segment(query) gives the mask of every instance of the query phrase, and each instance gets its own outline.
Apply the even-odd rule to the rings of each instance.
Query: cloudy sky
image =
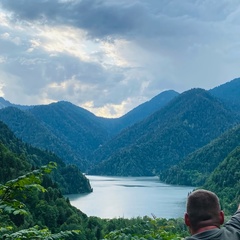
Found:
[[[70,101],[74,104],[85,108],[99,116],[112,117],[120,116],[142,103],[149,100],[163,91],[170,89],[181,92],[197,86],[206,89],[212,88],[240,76],[240,0],[235,0],[0,0],[0,96],[13,103],[22,105],[45,104],[62,100]]]

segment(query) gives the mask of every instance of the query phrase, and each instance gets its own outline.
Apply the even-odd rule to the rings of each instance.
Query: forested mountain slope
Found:
[[[63,159],[65,163],[70,163],[78,165],[83,171],[88,165],[88,162],[80,157],[76,152],[74,148],[73,150],[62,138],[58,137],[54,130],[48,128],[44,123],[39,120],[32,114],[27,111],[23,111],[17,108],[13,107],[8,107],[0,110],[0,120],[7,124],[9,128],[13,131],[16,136],[21,139],[25,142],[39,148],[51,151],[53,152]]]
[[[143,120],[148,117],[155,112],[159,110],[167,104],[173,99],[179,95],[180,94],[173,90],[169,90],[167,91],[161,92],[161,93],[154,97],[150,100],[141,104],[127,113],[121,117],[114,119],[113,118],[111,122],[107,122],[107,125],[110,126],[112,125],[111,134],[112,136],[117,134],[118,133],[122,130],[134,124]]]
[[[226,83],[214,88],[208,91],[210,92],[210,93],[220,99],[227,104],[227,105],[232,107],[232,108],[240,113],[240,78],[236,78]]]
[[[126,176],[130,175],[134,176],[149,175],[155,174],[161,170],[166,169],[182,160],[188,154],[205,145],[231,127],[235,124],[237,120],[234,113],[227,108],[221,102],[206,91],[202,89],[192,89],[181,94],[160,110],[156,112],[143,121],[127,129],[96,151],[93,157],[96,162],[100,162],[98,166],[90,171],[91,174],[116,175]]]
[[[163,106],[178,94],[176,91],[165,91],[147,102],[139,106],[120,118],[114,119],[109,119],[95,116],[95,115],[84,109],[64,101],[47,105],[43,105],[33,106],[25,111],[23,111],[11,106],[19,106],[2,99],[4,108],[0,110],[0,120],[6,123],[15,134],[25,142],[42,149],[46,149],[55,153],[67,163],[76,164],[83,172],[90,167],[92,161],[86,161],[90,153],[91,153],[122,129],[141,120]]]
[[[15,137],[15,136],[9,129],[5,124],[0,121],[0,156],[1,154],[0,163],[0,183],[2,183],[18,176],[24,174],[32,169],[39,167],[46,164],[50,162],[55,162],[59,165],[55,172],[53,170],[52,179],[57,184],[63,193],[78,193],[91,192],[91,187],[88,180],[79,170],[76,166],[71,165],[67,165],[58,157],[56,155],[49,152],[40,150],[22,142],[22,141]]]
[[[61,102],[54,103],[47,105],[36,106],[28,110],[51,131],[64,142],[77,152],[82,158],[86,158],[91,152],[108,139],[108,132],[104,125],[101,122],[98,117],[86,110],[82,108],[76,106],[68,102],[61,101]]]
[[[208,144],[190,154],[179,163],[160,173],[160,180],[170,184],[186,185],[193,186],[199,186],[203,185],[209,176],[214,170],[228,155],[232,151],[237,147],[240,146],[240,125],[238,125],[227,131],[217,138],[212,141]]]
[[[222,208],[227,210],[226,214],[233,214],[236,210],[239,204],[240,200],[240,166],[239,162],[240,156],[240,146],[236,147],[219,165],[214,171],[211,175],[206,183],[205,182],[204,188],[208,189],[217,193],[221,200]]]

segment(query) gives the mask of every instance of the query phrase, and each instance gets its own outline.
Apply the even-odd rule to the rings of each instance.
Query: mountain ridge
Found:
[[[65,162],[77,164],[81,170],[86,170],[93,167],[98,162],[112,158],[118,158],[124,155],[123,151],[127,152],[131,151],[131,154],[137,158],[142,154],[140,150],[145,148],[145,143],[148,143],[151,138],[153,138],[151,145],[157,144],[153,142],[158,138],[156,133],[160,123],[162,130],[162,134],[165,132],[165,138],[169,140],[172,135],[179,139],[179,145],[183,144],[181,138],[192,137],[193,144],[200,139],[194,138],[194,134],[198,135],[200,133],[194,132],[197,128],[196,122],[198,117],[202,117],[195,112],[195,119],[189,121],[188,117],[195,111],[193,110],[181,117],[181,111],[177,113],[182,106],[179,102],[179,95],[183,96],[190,91],[206,92],[211,95],[214,99],[223,103],[222,110],[224,108],[226,112],[231,111],[235,111],[237,115],[237,111],[229,105],[227,99],[239,99],[238,91],[230,92],[239,85],[240,79],[236,79],[207,91],[203,89],[201,90],[191,89],[180,94],[173,90],[165,91],[154,97],[150,100],[138,106],[120,118],[114,119],[108,119],[96,116],[92,113],[69,102],[63,101],[46,105],[31,106],[20,113],[8,107],[0,110],[0,117],[14,132],[17,136],[27,142],[43,149],[47,149],[54,152],[66,161]],[[116,142],[125,135],[125,140],[119,146],[121,150],[113,152],[115,150],[109,142],[112,141]],[[162,155],[167,154],[169,160],[178,158],[178,154],[175,150],[168,154],[167,151],[161,152]],[[156,121],[156,112],[162,111],[162,118],[170,116],[164,123],[160,120]],[[173,126],[174,120],[178,121],[180,117],[184,118],[179,126],[175,126],[173,131],[169,129],[169,124]],[[185,104],[190,106],[195,104],[197,95],[189,100],[185,98]],[[142,131],[136,134],[135,126],[140,125],[144,126]],[[216,135],[222,133],[224,129],[220,127]],[[175,100],[175,107],[172,108],[169,104]],[[152,124],[143,124],[151,118]],[[207,119],[212,113],[209,111],[205,115]],[[149,154],[146,158],[153,155],[153,151],[149,151]],[[218,96],[224,93],[225,100]],[[164,95],[168,97],[164,103]],[[186,132],[186,128],[190,128],[191,131]],[[176,111],[176,116],[170,113]],[[173,134],[179,131],[179,136]],[[152,137],[149,137],[148,132],[151,132]],[[175,141],[169,141],[170,146]],[[208,134],[206,131],[206,139],[208,139]],[[157,158],[159,153],[155,151]],[[237,118],[237,116],[233,116],[232,119]],[[6,101],[8,105],[12,103]],[[6,111],[13,112],[7,114]],[[232,123],[231,118],[228,123]],[[201,144],[205,144],[203,139]],[[200,147],[197,143],[195,147]],[[110,156],[111,151],[114,156]],[[229,89],[227,92],[223,89]],[[160,141],[162,145],[166,144]],[[184,137],[180,137],[182,133]],[[102,154],[103,150],[106,153]]]
[[[192,89],[181,94],[168,103],[168,105],[156,112],[143,121],[124,131],[107,144],[110,146],[104,146],[95,152],[95,158],[101,162],[98,168],[91,170],[89,174],[117,175],[121,175],[125,172],[125,176],[131,175],[135,175],[130,169],[130,162],[135,169],[137,174],[150,175],[156,173],[157,169],[164,168],[180,160],[186,154],[191,152],[204,145],[235,123],[234,114],[229,110],[219,101],[205,90],[201,89]],[[118,172],[119,164],[125,169]],[[212,113],[214,113],[214,122],[211,118]],[[151,170],[148,165],[153,165]],[[102,169],[108,169],[106,172]]]
[[[120,128],[116,127],[122,119],[107,119],[95,116],[95,115],[87,110],[66,101],[58,101],[60,102],[43,105],[34,106],[23,111],[12,106],[0,109],[0,119],[6,123],[18,137],[22,139],[26,142],[40,148],[52,151],[61,157],[67,163],[72,163],[77,165],[83,172],[91,165],[91,161],[86,160],[91,154],[91,153],[102,145],[107,141],[122,128],[125,128],[134,123],[134,121],[139,121],[139,117],[134,118],[135,120],[128,121],[128,116],[125,117],[124,121]],[[161,101],[156,104],[146,113],[146,108],[141,110],[141,106],[137,109],[147,114],[151,114],[152,110],[163,106],[169,100],[170,101],[177,93],[172,91],[160,93],[153,101],[157,98]],[[151,100],[143,106],[150,106],[153,100]],[[136,115],[134,109],[130,116]]]

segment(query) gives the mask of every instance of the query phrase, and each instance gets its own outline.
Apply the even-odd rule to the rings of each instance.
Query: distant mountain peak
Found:
[[[6,100],[2,97],[0,97],[0,108],[4,108],[10,106],[14,105],[12,104],[8,101]]]
[[[232,106],[235,110],[239,111],[240,103],[240,78],[235,78],[235,79],[209,90],[210,93],[214,96],[218,98],[227,104]]]
[[[8,107],[15,107],[20,109],[23,110],[31,108],[32,106],[23,105],[13,104],[10,102],[6,100],[2,97],[0,97],[0,109]]]

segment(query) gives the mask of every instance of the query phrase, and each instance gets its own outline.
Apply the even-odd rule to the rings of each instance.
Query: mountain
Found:
[[[42,149],[46,149],[55,153],[67,163],[72,163],[78,165],[83,172],[91,166],[91,161],[86,161],[90,154],[107,141],[119,131],[141,120],[163,106],[178,94],[176,91],[165,91],[147,102],[139,106],[120,118],[112,119],[98,117],[83,108],[76,106],[68,102],[62,101],[46,105],[42,105],[34,106],[23,111],[12,106],[19,106],[10,103],[2,98],[5,108],[0,110],[0,120],[6,123],[15,134],[25,142]]]
[[[111,122],[107,122],[107,125],[110,126],[111,136],[115,135],[121,131],[122,130],[134,124],[143,120],[147,117],[148,117],[156,111],[160,110],[163,107],[168,103],[174,98],[179,95],[179,93],[173,90],[168,90],[163,92],[162,92],[148,101],[141,104],[127,113],[121,117],[114,119],[113,118]]]
[[[88,155],[102,144],[109,139],[109,135],[107,129],[102,122],[102,118],[97,117],[93,114],[86,110],[80,107],[78,107],[68,102],[63,101],[59,102],[46,105],[40,105],[28,110],[34,117],[40,121],[43,125],[63,142],[65,143],[65,145],[70,147],[73,152],[75,152],[78,157],[82,159],[86,159]]]
[[[16,136],[21,139],[25,142],[39,148],[48,150],[53,152],[63,159],[67,163],[77,164],[83,170],[89,163],[85,160],[81,159],[74,150],[69,146],[59,137],[55,133],[55,132],[48,129],[46,125],[35,117],[34,115],[27,111],[23,111],[17,108],[13,107],[8,107],[0,110],[0,120],[7,124],[9,128],[13,131]]]
[[[0,167],[0,183],[4,182],[22,175],[31,170],[47,164],[50,162],[56,162],[58,166],[51,176],[53,181],[58,185],[62,192],[66,194],[75,193],[80,193],[91,192],[92,190],[88,180],[79,170],[76,166],[71,165],[66,165],[61,159],[51,152],[45,151],[35,148],[30,145],[24,143],[14,135],[12,131],[2,122],[0,120]]]
[[[231,107],[239,112],[240,112],[240,78],[236,78],[226,83],[214,88],[208,91],[211,93],[211,94],[220,99],[229,106],[231,106]]]
[[[101,144],[108,139],[108,131],[102,123],[102,120],[83,108],[78,107],[68,102],[60,102],[47,105],[39,105],[25,111],[22,111],[16,108],[8,107],[0,110],[0,120],[6,123],[9,127],[17,136],[27,143],[31,144],[34,146],[54,152],[67,163],[72,163],[78,165],[83,172],[87,168],[89,163],[86,160],[87,155],[97,148]]]
[[[240,146],[238,146],[226,157],[212,173],[203,187],[210,190],[216,192],[219,197],[222,201],[221,202],[222,208],[227,210],[226,214],[233,214],[236,210],[239,204],[240,200],[240,166],[239,162],[240,156]]]
[[[231,127],[236,123],[237,119],[234,113],[230,110],[221,102],[206,91],[202,89],[192,89],[181,94],[168,103],[167,105],[144,120],[125,130],[95,152],[92,158],[99,164],[88,173],[93,174],[130,176],[136,176],[151,175],[155,174],[161,170],[166,169],[182,160],[185,156],[208,143],[215,138]]]
[[[13,104],[6,100],[2,97],[0,97],[0,109],[7,107],[14,107],[24,110],[31,108],[32,106],[23,105]]]
[[[0,100],[5,107],[0,110],[0,120],[4,121],[17,136],[24,141],[36,147],[52,151],[66,162],[76,164],[82,171],[86,171],[97,163],[112,158],[116,159],[121,156],[126,156],[130,154],[132,158],[139,159],[138,155],[143,153],[137,148],[146,149],[151,152],[145,157],[151,159],[145,163],[151,165],[152,158],[156,158],[156,163],[158,157],[162,159],[166,154],[167,158],[164,163],[154,164],[154,170],[139,170],[139,173],[130,173],[133,174],[142,174],[143,172],[151,174],[159,169],[166,168],[172,164],[179,161],[182,157],[209,142],[215,135],[211,136],[206,132],[205,142],[201,135],[199,141],[194,139],[194,131],[197,130],[196,135],[200,134],[200,124],[195,124],[196,119],[190,119],[194,124],[189,123],[188,116],[184,123],[185,128],[191,126],[191,131],[184,129],[179,118],[182,114],[178,111],[186,111],[189,115],[195,111],[190,108],[193,106],[198,109],[197,103],[194,102],[200,97],[196,96],[190,92],[201,90],[193,89],[188,91],[192,101],[182,100],[182,103],[177,103],[179,99],[183,99],[184,93],[180,95],[176,92],[172,90],[166,91],[161,93],[149,101],[142,104],[132,110],[120,118],[110,119],[99,117],[84,109],[67,102],[63,101],[46,105],[32,106],[20,111],[20,105],[12,104],[2,98]],[[228,108],[235,112],[237,108],[232,108],[230,103],[233,99],[236,107],[238,96],[237,87],[240,79],[236,79],[208,91],[213,97],[214,101],[218,101],[226,112],[232,112]],[[216,130],[216,137],[234,123],[236,117],[231,113],[233,117],[226,126],[223,119],[223,126]],[[193,138],[189,149],[185,146],[184,137],[187,139]],[[177,150],[176,138],[180,138],[180,150],[182,146],[184,148],[180,151]],[[160,156],[158,156],[156,145],[166,146],[164,151],[162,146],[159,151]],[[211,119],[210,110],[207,114],[207,118]],[[155,150],[152,153],[150,149],[152,145]],[[216,98],[220,99],[224,104],[220,103]],[[184,105],[188,104],[189,109]],[[203,111],[200,104],[200,111]],[[165,151],[172,151],[165,154]],[[149,165],[146,169],[152,168]],[[176,127],[178,123],[180,127]]]
[[[240,146],[240,124],[227,131],[217,138],[212,141],[208,144],[203,147],[198,149],[192,153],[182,160],[179,164],[172,166],[168,169],[160,173],[160,180],[170,184],[184,185],[195,186],[200,186],[204,184],[210,175],[214,170],[236,147]]]

